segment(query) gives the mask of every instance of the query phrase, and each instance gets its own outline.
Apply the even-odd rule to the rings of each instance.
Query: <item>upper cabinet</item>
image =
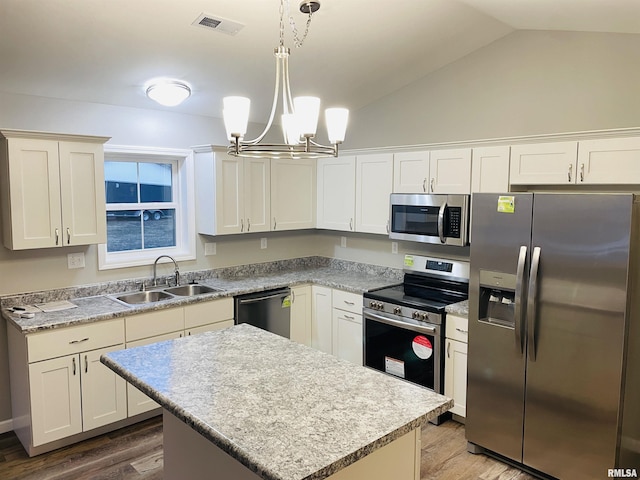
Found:
[[[103,145],[108,137],[96,137],[52,134],[9,130],[2,130],[0,148],[3,236],[4,246],[13,250],[25,249],[106,243],[106,212]]]
[[[198,200],[197,221],[199,233],[210,235],[234,234],[250,232],[270,231],[270,165],[269,160],[232,157],[223,150],[217,151],[210,147],[200,147],[195,150],[196,194]]]
[[[354,231],[355,227],[356,171],[356,157],[352,156],[334,158],[322,158],[317,160],[317,228],[344,231]]]
[[[511,147],[510,172],[510,184],[514,185],[523,184],[544,184],[549,185],[576,184],[576,163],[578,143],[573,140],[568,142],[559,142],[515,145]]]
[[[271,164],[271,204],[272,230],[289,230],[314,228],[316,223],[316,160],[302,159],[272,159]]]
[[[471,148],[464,148],[462,149],[453,149],[430,151],[430,157],[429,168],[430,176],[428,188],[429,193],[440,194],[469,194],[471,190]]]
[[[593,184],[640,184],[640,137],[628,137],[626,138],[616,138],[580,141],[578,147],[577,170],[576,183]]]
[[[393,183],[393,154],[374,154],[358,156],[356,160],[356,231],[360,232],[385,234],[389,234],[389,201]]]
[[[472,155],[471,193],[494,193],[509,192],[509,186],[510,146],[491,146],[489,147],[483,147],[473,148]]]
[[[429,151],[421,151],[419,152],[406,152],[394,154],[393,159],[393,193],[427,193],[429,186],[430,173],[429,170]]]

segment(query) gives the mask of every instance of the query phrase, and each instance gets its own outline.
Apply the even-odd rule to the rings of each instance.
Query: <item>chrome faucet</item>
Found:
[[[179,269],[177,263],[174,258],[168,255],[159,255],[155,260],[153,266],[153,287],[157,286],[157,278],[156,274],[157,268],[157,264],[160,259],[164,257],[170,259],[174,263],[175,271],[175,282],[177,287],[180,283],[180,278]]]

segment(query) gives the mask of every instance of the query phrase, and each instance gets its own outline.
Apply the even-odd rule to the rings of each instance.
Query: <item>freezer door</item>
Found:
[[[473,231],[470,252],[469,332],[468,357],[468,381],[466,423],[467,440],[518,462],[522,462],[522,434],[524,410],[525,360],[522,316],[523,312],[526,272],[531,234],[533,194],[505,194],[504,203],[499,204],[500,194],[474,194],[472,200]]]
[[[629,195],[586,194],[582,195],[535,194],[531,247],[539,249],[539,263],[532,258],[531,279],[537,277],[536,285],[530,281],[528,324],[528,354],[526,386],[523,463],[558,478],[602,479],[606,475],[607,469],[616,466],[617,424],[622,376],[624,330],[633,196]]]

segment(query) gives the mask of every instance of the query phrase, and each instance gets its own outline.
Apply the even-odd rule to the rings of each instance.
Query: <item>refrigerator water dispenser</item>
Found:
[[[516,277],[515,275],[494,271],[480,270],[479,321],[510,328],[515,328],[515,299]]]

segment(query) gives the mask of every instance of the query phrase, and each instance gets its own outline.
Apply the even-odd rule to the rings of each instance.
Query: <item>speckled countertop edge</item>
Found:
[[[270,480],[320,480],[336,472],[443,413],[453,406],[452,400],[422,388],[370,369],[352,364],[248,325],[239,325],[225,330],[106,354],[102,358],[102,362],[160,404],[179,419],[263,478]],[[228,412],[224,409],[225,395],[237,396],[237,382],[250,384],[242,399],[248,410],[244,418],[241,409]],[[278,383],[299,373],[307,391],[300,397],[295,387],[284,397],[278,396]],[[234,352],[249,344],[260,345],[247,360],[239,359]],[[330,435],[329,443],[336,448],[329,452],[313,448],[315,441],[325,440],[323,434]],[[337,417],[348,426],[350,435],[342,435],[329,423]],[[245,361],[255,365],[256,361],[265,368],[260,373],[249,366],[235,363]],[[289,439],[285,431],[278,431],[293,422],[295,431]],[[268,418],[253,414],[253,408],[269,412]],[[275,446],[269,451],[273,442],[280,444],[281,450],[294,449],[282,454]],[[300,409],[308,408],[310,413],[301,421]],[[327,381],[336,390],[325,394]],[[219,368],[220,364],[233,365],[237,369]],[[308,427],[311,441],[303,430]],[[295,361],[295,369],[291,370],[291,361]],[[376,408],[384,404],[384,412]],[[373,437],[371,429],[378,429]],[[293,442],[285,448],[287,440]],[[264,442],[269,435],[270,443]]]
[[[364,292],[402,282],[402,270],[320,257],[306,258],[227,268],[190,274],[185,280],[192,281],[215,288],[222,291],[187,297],[176,297],[163,301],[135,306],[125,305],[113,299],[114,295],[133,291],[137,282],[123,281],[56,291],[2,297],[2,316],[25,334],[51,329],[67,327],[165,309],[276,288],[306,284],[315,284],[360,294]],[[70,300],[77,308],[54,312],[36,313],[33,319],[20,318],[7,308],[16,305],[42,303],[61,299]],[[83,295],[74,298],[74,294]]]

